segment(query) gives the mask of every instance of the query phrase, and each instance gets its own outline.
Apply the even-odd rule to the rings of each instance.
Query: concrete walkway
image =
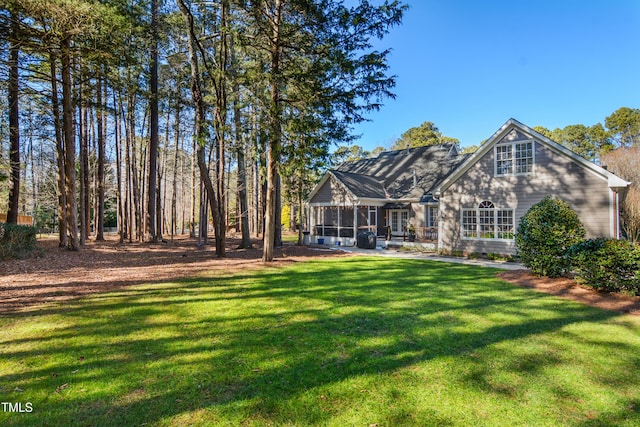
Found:
[[[361,255],[372,256],[377,256],[397,258],[439,261],[469,265],[473,265],[508,270],[515,270],[526,269],[522,264],[514,262],[507,262],[493,261],[485,259],[470,259],[458,257],[452,257],[442,256],[435,253],[426,252],[426,253],[407,251],[402,251],[395,249],[385,249],[378,247],[375,249],[363,249],[355,247],[333,246],[314,246],[315,248],[328,250],[339,251]]]

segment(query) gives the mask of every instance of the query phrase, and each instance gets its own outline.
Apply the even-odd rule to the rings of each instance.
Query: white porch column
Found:
[[[358,220],[358,208],[356,204],[357,203],[353,203],[353,212],[354,216],[353,231],[353,238],[355,239],[357,238]]]
[[[316,211],[317,207],[313,206],[314,207],[310,206],[308,208],[308,216],[307,218],[309,227],[308,230],[310,234],[311,235],[315,235],[316,216],[317,212]]]

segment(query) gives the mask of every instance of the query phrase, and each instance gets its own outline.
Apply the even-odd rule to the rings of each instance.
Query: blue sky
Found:
[[[404,0],[410,5],[402,24],[375,46],[379,49],[391,48],[390,73],[397,76],[396,100],[387,99],[381,110],[368,116],[371,121],[357,126],[355,132],[363,136],[354,143],[368,150],[381,146],[388,148],[403,132],[426,121],[433,121],[444,135],[460,139],[462,146],[477,144],[488,138],[511,117],[532,127],[539,125],[552,129],[573,124],[594,125],[622,106],[640,108],[640,0],[537,0],[486,1],[458,0]]]

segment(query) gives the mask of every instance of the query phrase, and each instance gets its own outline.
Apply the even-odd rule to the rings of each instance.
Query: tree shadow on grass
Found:
[[[325,410],[319,397],[308,397],[331,386],[369,376],[387,375],[410,366],[444,358],[470,359],[471,371],[462,384],[511,399],[519,392],[492,380],[492,370],[476,356],[490,347],[563,330],[568,325],[605,322],[616,318],[616,314],[560,300],[494,280],[494,271],[475,267],[410,260],[350,259],[337,262],[307,263],[283,270],[271,269],[212,280],[192,279],[169,285],[156,285],[88,298],[66,309],[52,310],[46,315],[61,316],[70,324],[36,336],[4,340],[3,357],[15,363],[27,361],[22,373],[0,375],[8,400],[17,398],[10,391],[18,387],[48,413],[45,424],[123,425],[158,422],[204,409],[208,421],[234,424],[244,421],[259,423],[324,424],[339,416],[339,410]],[[522,355],[516,350],[505,370],[535,378],[545,366],[566,365],[568,354],[536,352]],[[640,344],[623,347],[601,340],[594,344],[628,355],[628,364],[638,367]],[[5,419],[9,424],[44,420],[35,414]],[[429,412],[421,422],[444,425],[451,421]],[[637,373],[622,379],[625,388],[640,387]],[[608,415],[606,419],[638,417],[638,412]],[[75,391],[83,383],[92,391],[87,395]],[[69,389],[55,391],[58,386],[67,383]],[[38,360],[47,360],[46,366],[37,366]],[[290,407],[305,401],[304,408]],[[611,377],[601,377],[605,384]]]

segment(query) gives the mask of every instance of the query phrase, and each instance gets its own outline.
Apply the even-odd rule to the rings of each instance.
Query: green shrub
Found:
[[[487,259],[493,261],[506,261],[507,257],[504,255],[497,253],[487,253],[486,256]]]
[[[532,206],[520,220],[515,239],[518,253],[523,264],[530,269],[532,273],[539,276],[558,277],[568,273],[570,266],[570,261],[566,255],[568,248],[585,238],[585,230],[576,212],[572,210],[566,202],[551,196],[546,196],[543,200]]]
[[[573,245],[568,252],[575,274],[575,278],[579,282],[599,290],[614,292],[627,292],[640,296],[640,246],[624,240],[599,238],[586,240]]]
[[[567,254],[570,260],[576,281],[590,286],[600,290],[606,289],[603,286],[603,274],[604,272],[599,264],[601,254],[599,253],[603,246],[606,239],[602,238],[584,240],[574,244],[568,249]]]
[[[13,258],[19,258],[25,256],[36,248],[36,240],[37,228],[30,226],[0,223],[0,259]]]

